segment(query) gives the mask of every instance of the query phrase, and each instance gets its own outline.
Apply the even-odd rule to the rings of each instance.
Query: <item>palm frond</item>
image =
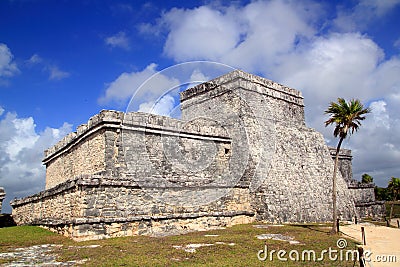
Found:
[[[335,125],[334,134],[335,138],[336,137],[346,138],[348,134],[352,134],[357,131],[361,127],[361,122],[366,118],[365,115],[371,112],[370,108],[364,108],[363,104],[357,99],[352,99],[348,102],[343,98],[338,98],[336,102],[331,102],[328,108],[324,113],[330,115],[329,119],[325,121],[325,126],[333,124]]]

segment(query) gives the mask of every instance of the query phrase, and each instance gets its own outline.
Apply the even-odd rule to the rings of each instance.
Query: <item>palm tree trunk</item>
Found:
[[[336,234],[337,232],[337,191],[336,178],[337,174],[338,164],[340,149],[342,142],[344,139],[345,138],[341,137],[337,146],[334,164],[334,170],[332,184],[332,192],[333,212],[333,225],[331,230],[331,234]]]

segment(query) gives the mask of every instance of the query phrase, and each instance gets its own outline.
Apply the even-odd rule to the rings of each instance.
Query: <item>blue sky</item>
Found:
[[[373,108],[373,112],[365,122],[365,126],[344,145],[353,150],[355,179],[366,172],[372,175],[379,186],[385,186],[391,176],[400,177],[400,114],[400,0],[318,1],[281,1],[275,0],[253,1],[90,1],[1,0],[0,8],[0,186],[6,187],[7,199],[28,195],[44,189],[45,172],[41,162],[44,149],[103,109],[125,110],[132,95],[144,80],[158,71],[179,63],[195,60],[205,60],[223,63],[271,79],[302,91],[305,100],[307,125],[323,133],[329,144],[336,145],[331,129],[327,129],[322,125],[326,117],[322,114],[329,102],[339,97],[358,98]],[[153,101],[144,94],[138,101],[145,105]],[[171,80],[165,79],[159,82],[159,86],[171,87]],[[172,100],[163,106],[164,111],[178,104]],[[212,78],[200,73],[197,77]]]

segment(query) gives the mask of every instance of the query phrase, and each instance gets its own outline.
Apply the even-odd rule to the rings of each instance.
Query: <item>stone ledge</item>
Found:
[[[65,148],[72,143],[77,141],[77,139],[81,139],[84,135],[87,136],[88,132],[100,124],[110,123],[111,124],[120,124],[123,118],[123,112],[110,110],[102,110],[100,113],[93,116],[88,120],[87,124],[83,124],[77,127],[76,132],[70,133],[57,143],[53,146],[48,149],[44,152],[45,159],[42,161],[48,161],[47,158],[48,158],[60,150]]]
[[[76,131],[69,134],[53,146],[45,150],[43,162],[46,164],[85,139],[95,133],[105,128],[115,128],[119,130],[134,131],[139,131],[145,133],[152,133],[166,135],[172,135],[196,139],[216,141],[230,142],[230,138],[226,130],[221,127],[206,120],[201,120],[201,118],[196,121],[190,121],[188,122],[167,117],[151,114],[135,112],[126,113],[119,111],[107,110],[103,110],[89,119],[88,123],[78,126]]]
[[[243,215],[252,217],[255,216],[255,213],[250,211],[233,211],[229,212],[219,212],[189,213],[177,214],[155,215],[143,215],[122,217],[106,218],[102,217],[90,218],[78,218],[71,220],[58,220],[54,219],[40,220],[34,221],[29,224],[33,225],[56,226],[73,224],[74,225],[90,224],[109,223],[122,223],[126,222],[147,221],[156,221],[176,219],[193,219],[205,217],[231,217]]]
[[[54,195],[59,194],[70,189],[74,188],[76,185],[76,181],[77,179],[73,180],[68,180],[50,189],[42,191],[36,194],[32,195],[19,199],[15,199],[10,202],[10,204],[13,208],[32,202],[36,202],[48,197],[50,197]]]
[[[192,132],[178,128],[174,129],[170,129],[156,128],[141,125],[127,124],[123,124],[125,125],[121,128],[125,131],[140,131],[146,134],[158,134],[164,136],[174,136],[183,138],[203,140],[204,141],[217,141],[230,143],[231,139],[227,134],[217,133],[219,134],[214,133],[214,134],[209,131],[203,131],[199,130],[198,132]]]
[[[358,181],[354,180],[348,185],[349,190],[350,189],[359,189],[374,188],[375,186],[375,184],[373,183],[362,183]]]
[[[348,149],[341,148],[339,154],[339,159],[347,159],[351,160],[352,158],[351,151],[352,150]],[[329,149],[329,151],[333,159],[335,158],[336,154],[336,148],[334,147],[328,147]]]
[[[45,198],[51,197],[55,195],[60,194],[66,191],[77,188],[79,186],[95,186],[106,185],[125,186],[138,187],[137,183],[133,184],[134,181],[130,180],[116,180],[112,178],[107,178],[99,174],[97,175],[81,175],[73,179],[68,180],[59,184],[54,187],[40,192],[36,194],[19,199],[15,199],[10,202],[12,207],[17,207],[26,204],[30,202],[36,202],[41,200]]]
[[[301,92],[297,90],[272,81],[265,78],[261,77],[238,70],[235,70],[231,72],[222,76],[209,81],[198,85],[181,92],[180,96],[181,102],[189,99],[195,96],[203,94],[217,89],[225,84],[234,82],[238,82],[238,86],[243,87],[241,88],[259,92],[278,99],[279,99],[298,105],[304,106],[303,99]],[[249,89],[242,85],[249,82],[262,86],[256,90],[253,88]]]
[[[355,201],[355,206],[358,207],[365,207],[377,205],[384,205],[385,203],[385,201],[379,201],[365,202],[361,202],[357,201],[356,203]]]
[[[218,189],[241,188],[246,188],[246,186],[242,186],[238,184],[234,186],[221,184],[217,184],[209,186],[197,186],[189,187],[178,186],[174,187],[168,186],[168,183],[161,183],[159,179],[153,179],[148,182],[148,184],[139,186],[139,184],[133,179],[124,179],[112,177],[106,177],[101,174],[95,175],[81,175],[73,179],[68,180],[54,187],[40,192],[36,194],[19,199],[15,199],[10,202],[10,205],[14,208],[32,202],[37,202],[43,199],[51,197],[60,194],[69,190],[77,189],[79,186],[84,187],[97,187],[102,186],[119,187],[152,189],[156,189],[160,188],[165,189],[189,190],[208,189]]]
[[[237,224],[251,223],[255,221],[255,216],[240,215],[229,217],[215,217],[209,216],[196,218],[182,219],[153,220],[128,222],[115,222],[109,223],[103,222],[99,223],[74,225],[70,224],[62,225],[42,225],[42,227],[71,238],[76,241],[80,241],[95,240],[114,237],[145,235],[145,236],[160,237],[184,234],[195,231],[201,231],[219,229],[226,227],[230,227]]]
[[[192,121],[185,121],[164,116],[157,115],[144,113],[140,112],[130,112],[125,114],[122,124],[125,126],[145,128],[147,131],[156,130],[161,130],[167,133],[169,132],[176,133],[197,134],[205,136],[217,136],[222,138],[224,137],[229,138],[228,132],[217,124],[217,123],[205,118],[198,118]]]

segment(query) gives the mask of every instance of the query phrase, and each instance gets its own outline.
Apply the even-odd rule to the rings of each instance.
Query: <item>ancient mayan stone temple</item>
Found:
[[[305,125],[303,97],[299,91],[242,71],[237,70],[189,89],[181,93],[181,120],[151,114],[134,112],[102,111],[54,146],[45,151],[46,189],[40,193],[12,202],[14,220],[19,224],[41,225],[77,240],[81,240],[130,235],[155,235],[174,234],[259,221],[275,223],[290,222],[330,222],[332,211],[331,182],[334,162],[321,134]],[[338,177],[338,203],[340,218],[350,220],[356,216],[369,216],[380,213],[381,204],[376,202],[370,188],[351,187],[351,154],[343,149],[341,157],[341,171]]]

